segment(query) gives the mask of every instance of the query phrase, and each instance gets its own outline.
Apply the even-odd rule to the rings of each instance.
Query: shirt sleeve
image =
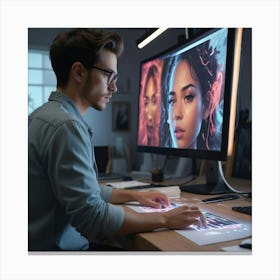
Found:
[[[112,192],[109,188],[101,189],[97,181],[96,174],[93,167],[92,151],[93,147],[87,130],[77,121],[70,120],[57,127],[52,137],[47,150],[46,158],[48,169],[48,177],[50,178],[52,187],[56,197],[64,208],[71,224],[78,231],[89,239],[112,238],[120,228],[124,218],[123,208],[120,206],[113,205],[108,202]]]
[[[109,186],[104,185],[104,186],[101,187],[101,197],[107,202],[109,201],[112,194],[112,192],[113,188]]]

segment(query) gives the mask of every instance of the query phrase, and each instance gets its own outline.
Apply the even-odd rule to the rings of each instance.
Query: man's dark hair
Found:
[[[81,62],[88,70],[99,60],[101,51],[105,49],[115,53],[118,58],[123,50],[123,42],[120,36],[113,32],[105,32],[92,29],[79,28],[71,31],[61,33],[56,36],[50,48],[50,58],[52,66],[57,78],[57,86],[62,86],[63,88],[67,84],[71,67],[74,62]]]

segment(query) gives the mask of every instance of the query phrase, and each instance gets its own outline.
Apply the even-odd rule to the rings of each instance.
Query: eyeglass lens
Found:
[[[91,67],[94,68],[98,70],[102,71],[108,74],[109,74],[108,77],[108,82],[107,80],[108,85],[112,83],[113,81],[116,82],[118,77],[118,75],[114,72],[109,70],[103,69],[99,67],[95,66]]]

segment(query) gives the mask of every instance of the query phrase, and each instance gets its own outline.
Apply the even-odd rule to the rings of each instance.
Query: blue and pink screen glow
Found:
[[[222,143],[222,131],[224,107],[224,96],[228,33],[228,29],[221,29],[192,44],[181,48],[167,54],[142,63],[141,68],[138,125],[138,146],[186,149],[199,150],[220,151]]]

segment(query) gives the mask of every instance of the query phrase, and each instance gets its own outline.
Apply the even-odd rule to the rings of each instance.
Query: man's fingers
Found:
[[[192,221],[200,224],[200,226],[205,226],[207,225],[207,221],[205,217],[199,208],[199,207],[191,205],[185,205],[183,206],[188,215],[194,219]]]

